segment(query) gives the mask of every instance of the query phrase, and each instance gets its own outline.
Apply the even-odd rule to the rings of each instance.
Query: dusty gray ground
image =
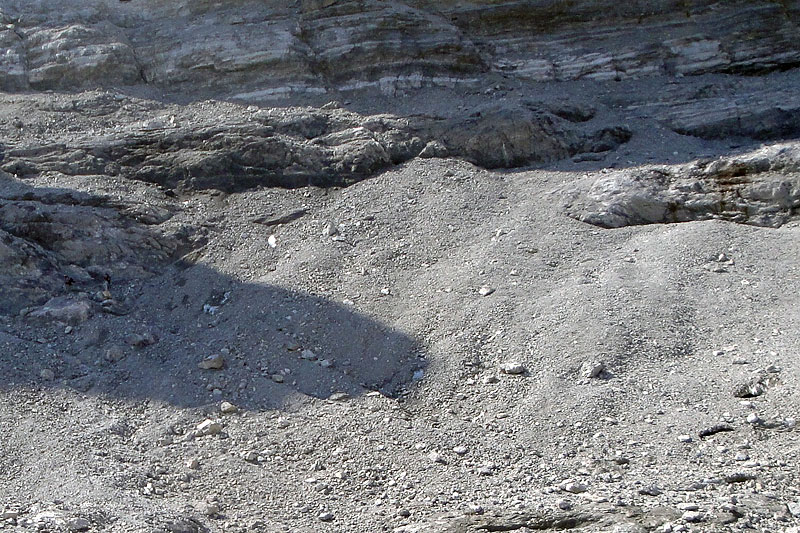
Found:
[[[495,79],[471,89],[428,89],[394,99],[368,92],[336,95],[344,109],[363,115],[458,117],[472,109],[530,99],[549,110],[568,103],[596,110],[590,127],[625,126],[633,136],[620,147],[519,168],[490,171],[459,158],[412,158],[347,187],[250,188],[237,192],[128,179],[123,173],[89,173],[59,147],[58,168],[2,177],[4,234],[0,258],[7,262],[0,336],[0,531],[521,531],[574,528],[583,531],[796,531],[800,522],[798,308],[800,225],[792,216],[778,229],[713,220],[604,229],[568,217],[563,206],[565,189],[615,170],[723,159],[758,149],[769,130],[785,140],[792,115],[763,113],[752,94],[762,92],[766,101],[795,98],[797,71],[756,78],[715,76],[676,79],[499,87]],[[4,166],[42,154],[14,149],[78,143],[178,114],[178,129],[217,121],[224,127],[262,109],[221,102],[182,104],[124,87],[117,93],[3,94]],[[715,125],[714,98],[743,101],[737,133],[710,139],[676,133],[671,117],[695,106]],[[71,326],[42,312],[50,295],[87,305]],[[95,267],[67,257],[74,249],[94,251]],[[222,356],[223,369],[198,368],[209,356]],[[780,170],[789,184],[797,181],[797,167]]]

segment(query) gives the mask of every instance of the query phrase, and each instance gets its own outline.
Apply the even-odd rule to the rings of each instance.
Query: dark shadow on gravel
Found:
[[[244,282],[205,265],[174,259],[187,251],[180,236],[163,234],[159,224],[143,224],[135,204],[109,203],[101,197],[64,189],[31,187],[20,180],[7,180],[0,193],[0,300],[0,390],[21,387],[61,388],[131,400],[153,400],[189,408],[227,400],[247,409],[282,408],[311,397],[325,399],[338,392],[353,395],[374,391],[391,396],[399,395],[424,365],[424,350],[413,338],[358,311],[356,307],[333,301],[324,295],[314,295],[268,284],[269,272],[248,272],[264,282]],[[77,302],[80,312],[60,316],[35,315],[52,296],[69,305]],[[197,366],[208,356],[222,356],[222,369],[204,369]],[[156,244],[162,255],[151,253],[145,246]],[[106,285],[111,295],[102,295]]]
[[[12,319],[0,328],[0,390],[19,386],[56,387],[132,400],[150,399],[187,408],[226,400],[246,409],[289,407],[307,397],[329,398],[336,393],[357,395],[375,390],[392,397],[400,394],[424,366],[423,349],[410,336],[343,305],[326,298],[258,283],[243,283],[200,264],[184,268],[174,267],[146,284],[127,316],[111,316],[100,311],[66,335],[65,325],[23,326],[25,319]],[[198,364],[211,355],[221,355],[225,362],[222,369],[201,369]],[[49,370],[55,378],[47,380]]]

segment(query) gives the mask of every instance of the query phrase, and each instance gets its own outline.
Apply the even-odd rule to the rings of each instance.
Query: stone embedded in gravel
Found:
[[[250,450],[252,451],[243,452],[242,457],[245,461],[252,463],[258,463],[259,459],[259,455],[257,452]]]
[[[220,511],[219,503],[214,502],[204,502],[199,507],[200,512],[209,517],[217,515]]]
[[[158,343],[158,336],[151,332],[146,332],[141,334],[133,334],[128,337],[128,344],[134,347],[139,348],[143,348]]]
[[[761,423],[762,421],[758,415],[757,413],[749,413],[746,419],[747,423],[751,424],[752,425],[757,425]]]
[[[230,402],[225,401],[220,404],[220,411],[225,414],[230,414],[235,413],[238,411],[238,407]]]
[[[56,322],[65,323],[74,326],[82,323],[89,319],[91,312],[91,304],[85,300],[76,300],[70,296],[54,297],[37,309],[28,314],[26,318],[38,324],[46,324],[52,322]]]
[[[488,463],[481,466],[477,469],[477,473],[482,476],[491,476],[494,472],[495,468],[496,468],[494,464],[493,464]]]
[[[500,365],[500,371],[505,374],[514,375],[519,375],[523,374],[527,371],[525,367],[522,363],[516,362],[508,362]]]
[[[685,521],[689,523],[695,523],[703,521],[703,514],[698,511],[686,511],[682,514],[681,518]]]
[[[191,458],[187,460],[185,464],[188,469],[194,470],[198,469],[200,465],[199,460],[196,458]]]
[[[69,530],[74,531],[86,531],[91,527],[91,523],[86,518],[80,517],[74,517],[68,519],[65,524]]]
[[[569,480],[560,483],[559,487],[563,490],[570,493],[577,494],[587,492],[588,488],[586,484]]]
[[[580,371],[580,375],[585,378],[589,378],[590,379],[599,377],[605,370],[605,366],[603,362],[599,361],[585,361],[581,366]]]
[[[691,436],[687,434],[683,434],[678,436],[678,440],[681,442],[686,443],[691,443],[693,440]]]
[[[0,512],[0,520],[12,520],[18,518],[20,514],[18,511],[14,510],[5,510],[2,512]]]
[[[273,374],[271,377],[272,381],[276,383],[283,383],[285,380],[284,376],[280,374]]]
[[[318,515],[318,519],[321,521],[326,522],[330,522],[334,520],[334,516],[333,513],[329,512],[323,512]]]
[[[572,509],[572,504],[567,500],[563,499],[559,499],[558,501],[557,499],[556,506],[561,510],[568,511]]]
[[[115,362],[119,361],[125,357],[125,353],[122,347],[117,345],[113,345],[106,350],[104,355],[106,360],[111,362]]]
[[[494,293],[495,289],[491,287],[487,286],[483,286],[479,288],[478,293],[482,296],[488,296]]]
[[[800,518],[800,500],[796,501],[787,503],[787,507],[790,514],[795,517]]]
[[[339,234],[339,230],[337,224],[331,221],[323,227],[322,231],[322,235],[331,237],[335,236]]]
[[[198,435],[202,436],[207,435],[215,435],[220,433],[223,429],[223,425],[215,420],[207,419],[197,425],[196,430],[197,428]]]
[[[741,398],[747,398],[758,397],[766,392],[767,388],[763,381],[759,378],[757,378],[740,384],[734,387],[733,393],[734,397]]]
[[[468,449],[464,446],[457,446],[453,448],[453,452],[457,454],[458,455],[464,455],[468,453]]]
[[[216,370],[224,368],[224,357],[220,354],[214,354],[205,358],[199,362],[197,366],[202,369],[207,370]]]
[[[55,378],[55,374],[53,370],[49,369],[42,369],[40,373],[40,377],[46,381],[51,381]]]
[[[331,394],[328,398],[328,400],[333,401],[342,401],[346,400],[350,397],[347,393],[343,392],[336,392]]]
[[[645,487],[638,490],[638,493],[642,495],[653,496],[658,496],[663,493],[662,489],[656,485],[652,485]]]
[[[447,462],[444,456],[439,453],[434,451],[435,452],[430,452],[427,457],[431,461],[435,463],[442,464],[447,464]]]
[[[300,358],[308,360],[312,360],[312,361],[317,359],[317,356],[312,350],[308,349],[303,349],[300,354]]]

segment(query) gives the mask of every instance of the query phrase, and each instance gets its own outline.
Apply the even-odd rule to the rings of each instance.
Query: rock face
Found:
[[[691,75],[711,72],[754,73],[788,68],[800,63],[798,23],[800,8],[793,2],[638,1],[621,4],[607,0],[498,2],[437,2],[410,0],[403,2],[306,0],[293,4],[271,1],[238,0],[234,2],[152,0],[145,9],[135,3],[106,0],[81,1],[7,0],[0,9],[0,42],[7,51],[0,62],[0,89],[9,90],[145,84],[197,92],[212,89],[245,99],[376,86],[389,93],[411,87],[471,82],[480,73],[495,72],[516,78],[539,81],[623,79],[661,74]]]
[[[571,216],[579,220],[606,228],[615,228],[632,225],[715,219],[726,220],[758,226],[779,227],[791,218],[800,206],[800,148],[795,142],[767,147],[744,156],[723,158],[715,161],[698,161],[690,164],[671,167],[656,167],[627,171],[612,171],[600,177],[581,180],[564,193],[566,197],[565,210]]]
[[[371,176],[384,168],[419,156],[431,142],[440,147],[434,155],[460,157],[487,168],[512,167],[535,163],[552,162],[580,153],[608,151],[629,140],[630,132],[622,126],[602,127],[581,124],[582,120],[566,115],[571,121],[555,115],[561,111],[531,104],[518,106],[492,105],[462,120],[419,116],[404,118],[391,115],[365,116],[338,108],[328,109],[301,108],[250,110],[242,106],[229,106],[224,117],[202,114],[203,104],[144,112],[151,118],[125,123],[131,108],[144,109],[145,103],[120,96],[120,100],[101,98],[105,116],[118,124],[101,133],[75,134],[70,142],[22,143],[7,151],[2,169],[21,178],[44,172],[57,172],[68,175],[111,175],[154,183],[170,188],[240,190],[258,185],[287,187],[345,185]],[[72,117],[90,114],[79,110],[68,111]]]

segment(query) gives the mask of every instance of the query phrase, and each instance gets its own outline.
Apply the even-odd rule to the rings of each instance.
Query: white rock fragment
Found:
[[[238,407],[230,402],[225,401],[220,404],[220,411],[225,414],[230,414],[235,413],[238,411]]]
[[[339,230],[337,225],[334,221],[330,221],[323,227],[322,231],[322,235],[327,237],[331,237],[335,236],[339,234]]]
[[[457,454],[458,455],[466,455],[468,452],[468,448],[465,447],[460,445],[453,448],[453,452]]]
[[[694,440],[693,439],[690,435],[687,434],[683,434],[678,436],[678,440],[683,443],[690,443]]]
[[[747,423],[751,424],[752,425],[756,425],[761,423],[761,420],[757,413],[749,413],[746,419]]]
[[[508,362],[500,365],[500,371],[505,374],[514,375],[520,375],[526,373],[526,368],[522,363],[518,362]]]
[[[329,512],[323,512],[318,515],[318,519],[323,522],[330,522],[334,520],[334,516],[333,513]]]
[[[210,435],[215,435],[220,433],[223,429],[223,425],[219,422],[209,419],[204,420],[204,421],[197,425],[196,429],[199,436]]]
[[[437,452],[433,451],[434,452],[430,452],[427,456],[429,460],[435,463],[442,464],[447,464],[447,462],[443,455]]]
[[[586,361],[581,365],[580,370],[580,375],[585,378],[590,379],[596,378],[600,376],[605,370],[605,364],[601,361],[596,360],[592,361]]]
[[[276,383],[283,383],[285,380],[283,375],[279,374],[276,373],[271,376],[272,381]]]
[[[273,249],[277,247],[277,240],[274,234],[268,237],[268,245]]]
[[[495,289],[491,287],[487,286],[481,286],[478,291],[479,295],[484,296],[488,296],[494,293]]]
[[[196,458],[190,458],[185,462],[186,467],[192,470],[196,470],[199,468],[200,464],[198,459]]]
[[[341,401],[345,400],[349,398],[349,394],[342,392],[335,392],[328,397],[328,400],[335,401]]]

